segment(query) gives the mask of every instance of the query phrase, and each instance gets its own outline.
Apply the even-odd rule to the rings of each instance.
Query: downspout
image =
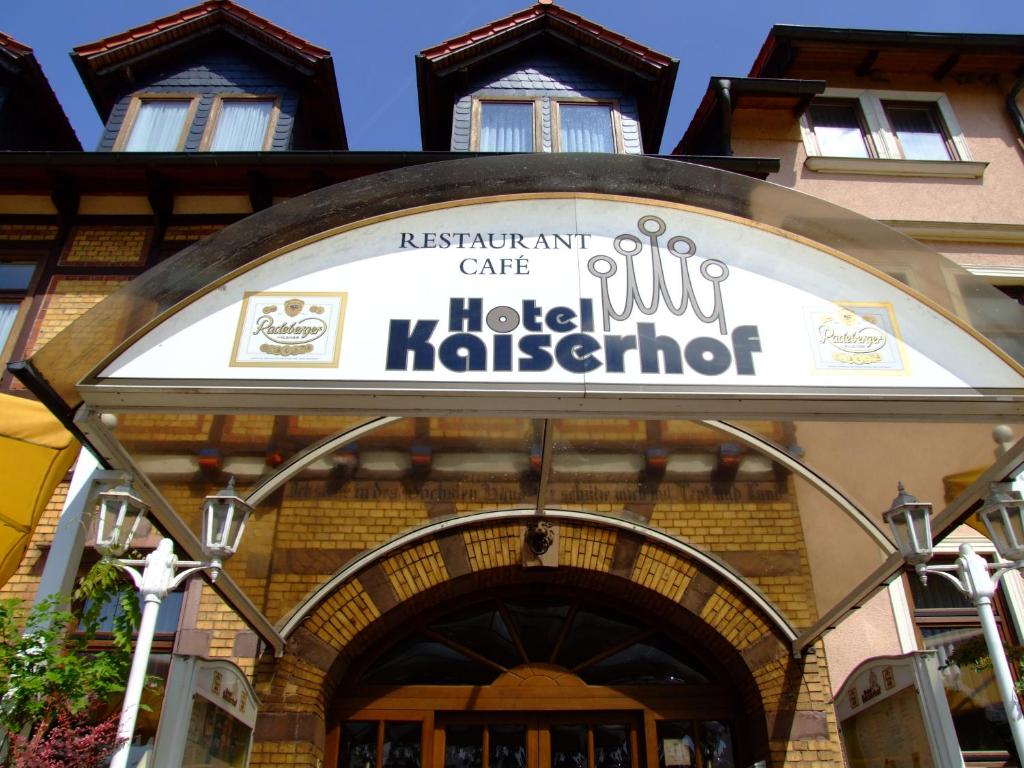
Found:
[[[1017,128],[1020,135],[1024,138],[1024,113],[1022,113],[1021,108],[1017,101],[1018,96],[1024,88],[1024,72],[1018,78],[1007,97],[1007,108]]]
[[[729,156],[733,155],[731,143],[732,119],[733,107],[730,89],[731,83],[730,79],[721,78],[715,80],[715,88],[718,95],[720,106],[720,129],[719,150],[722,155]]]

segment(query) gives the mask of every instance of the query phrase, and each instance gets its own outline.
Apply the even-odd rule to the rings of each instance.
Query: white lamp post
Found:
[[[204,500],[202,522],[202,548],[205,561],[180,561],[174,554],[172,540],[164,538],[144,560],[119,559],[127,549],[148,507],[132,492],[130,478],[128,483],[99,495],[98,522],[96,547],[106,559],[127,572],[140,592],[144,602],[138,634],[118,727],[117,737],[122,743],[111,760],[110,768],[126,768],[161,601],[191,575],[202,570],[209,570],[211,581],[216,580],[225,560],[236,551],[252,508],[235,493],[233,477],[226,488]]]
[[[1012,736],[1019,756],[1024,756],[1024,719],[991,604],[1001,578],[1010,571],[1024,569],[1024,503],[1009,483],[993,483],[989,493],[978,512],[1000,557],[1011,562],[991,564],[975,552],[969,544],[961,544],[956,562],[951,565],[925,565],[932,556],[930,521],[931,505],[920,502],[899,486],[899,494],[883,517],[890,527],[900,552],[926,584],[928,573],[936,573],[951,582],[974,606],[977,611]]]

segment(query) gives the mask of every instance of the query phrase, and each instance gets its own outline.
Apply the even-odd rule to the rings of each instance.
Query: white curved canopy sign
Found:
[[[1023,381],[1019,369],[983,338],[887,276],[814,243],[747,220],[681,205],[601,196],[542,196],[461,203],[397,215],[321,236],[262,259],[172,314],[109,362],[92,385],[126,392],[204,384],[208,391],[279,392],[281,383],[353,397],[513,392],[523,397],[557,396],[590,403],[624,395],[769,401],[798,398],[866,403],[923,402],[932,399],[981,402],[983,395],[1000,394],[1007,410],[1017,410]]]

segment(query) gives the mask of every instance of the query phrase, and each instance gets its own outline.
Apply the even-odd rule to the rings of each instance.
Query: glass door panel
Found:
[[[484,725],[450,725],[445,728],[444,761],[444,768],[484,768]]]
[[[591,768],[590,753],[588,742],[588,726],[584,725],[550,725],[550,768]]]
[[[594,758],[594,768],[632,768],[632,755],[634,750],[630,733],[631,729],[628,725],[595,725],[593,730]]]
[[[492,724],[487,727],[488,743],[488,763],[484,768],[531,768],[529,757],[527,729],[527,725],[512,724],[508,725]]]
[[[643,754],[638,718],[589,714],[569,719],[554,713],[548,715],[532,714],[526,717],[497,713],[489,718],[485,715],[471,720],[461,716],[453,717],[454,722],[437,722],[435,739],[443,740],[443,745],[436,754],[443,763],[436,768],[644,768],[644,760],[635,756]],[[346,765],[345,768],[364,768],[358,765]]]

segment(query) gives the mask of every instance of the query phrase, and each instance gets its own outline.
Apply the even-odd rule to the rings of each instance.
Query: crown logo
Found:
[[[616,309],[611,299],[611,282],[619,268],[615,260],[607,255],[596,255],[588,261],[588,272],[601,281],[604,331],[609,333],[611,320],[621,321],[630,318],[635,307],[644,315],[654,315],[662,305],[675,316],[683,316],[692,305],[693,314],[704,323],[718,323],[720,334],[727,334],[727,324],[721,297],[721,283],[729,277],[729,269],[725,263],[716,259],[707,259],[699,267],[700,275],[712,285],[713,305],[709,313],[703,310],[696,296],[687,260],[696,254],[697,246],[691,239],[680,235],[669,238],[664,248],[678,260],[678,271],[681,289],[678,302],[673,300],[662,259],[662,252],[659,240],[666,230],[666,223],[658,216],[648,215],[640,218],[637,224],[638,232],[649,242],[652,282],[649,298],[643,295],[638,284],[634,260],[644,250],[641,238],[631,234],[619,234],[614,241],[614,248],[619,255],[625,258],[625,290],[621,309]]]

